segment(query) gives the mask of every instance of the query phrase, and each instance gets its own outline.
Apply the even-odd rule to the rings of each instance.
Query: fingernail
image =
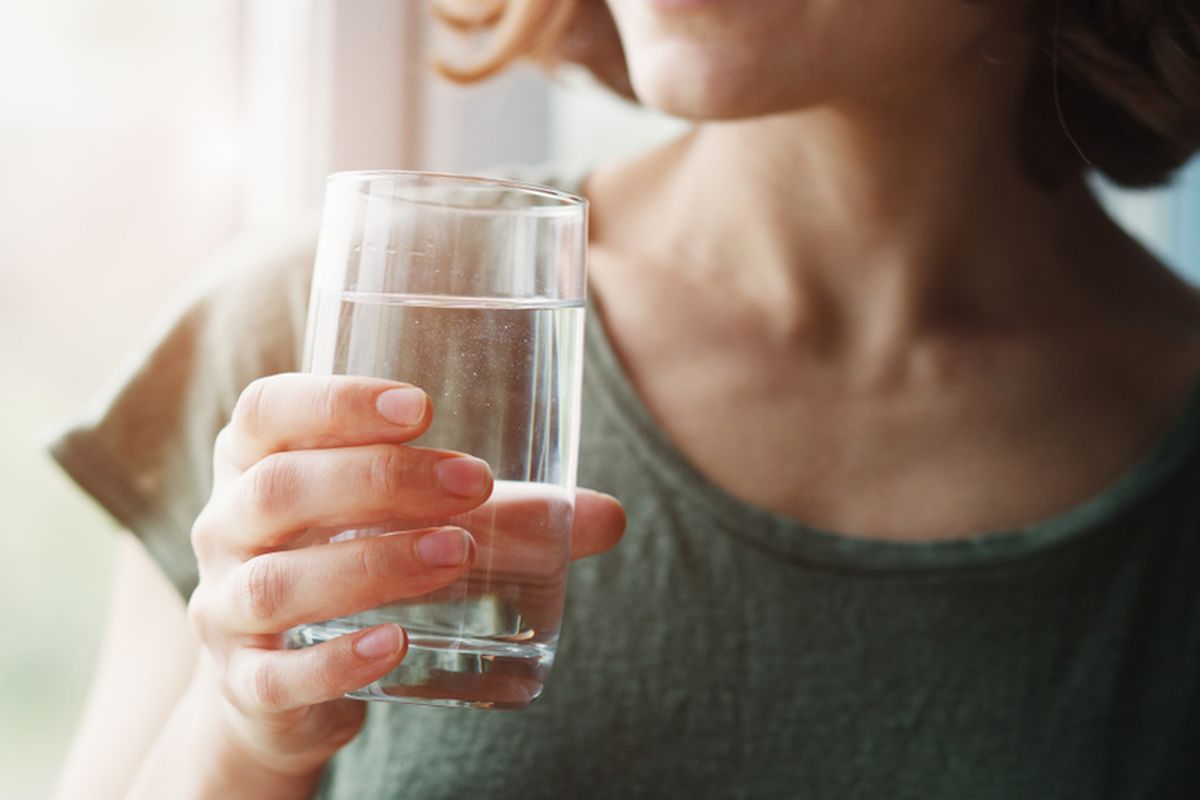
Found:
[[[379,395],[376,402],[378,413],[385,419],[395,424],[404,425],[414,425],[420,422],[424,416],[426,408],[426,397],[424,392],[417,388],[408,387],[389,390]]]
[[[443,460],[436,467],[437,478],[441,486],[449,492],[463,498],[472,498],[483,494],[487,489],[491,480],[491,472],[486,463],[473,457],[457,457]]]
[[[465,562],[469,553],[469,535],[464,529],[449,527],[426,534],[417,541],[415,549],[420,559],[429,566],[446,567],[457,566]]]
[[[355,654],[364,659],[373,660],[392,655],[399,650],[402,642],[402,631],[397,625],[388,624],[369,631],[353,644]]]

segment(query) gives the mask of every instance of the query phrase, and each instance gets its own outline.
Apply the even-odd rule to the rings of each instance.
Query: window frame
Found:
[[[243,138],[247,155],[241,195],[242,217],[250,227],[281,225],[319,212],[325,176],[337,171],[356,169],[421,169],[456,172],[479,171],[504,162],[534,163],[548,159],[550,151],[550,89],[546,80],[521,67],[478,86],[456,87],[436,75],[431,66],[432,23],[426,0],[243,0],[242,27]]]

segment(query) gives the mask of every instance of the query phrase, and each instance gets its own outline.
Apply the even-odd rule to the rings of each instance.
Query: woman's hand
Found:
[[[396,625],[381,625],[301,650],[283,649],[282,632],[296,625],[347,615],[434,590],[463,576],[473,559],[477,542],[461,527],[441,527],[306,546],[322,530],[365,526],[406,518],[443,519],[481,506],[493,491],[492,475],[485,462],[460,454],[405,445],[427,429],[433,411],[420,389],[374,378],[289,374],[260,379],[242,393],[230,424],[218,436],[214,457],[214,492],[193,528],[193,545],[200,567],[200,583],[189,604],[189,614],[207,657],[197,679],[219,699],[217,722],[228,747],[281,779],[315,779],[326,761],[360,730],[367,705],[341,697],[389,673],[404,657],[408,640]],[[573,558],[607,550],[619,539],[624,527],[624,512],[612,497],[582,490],[577,495],[572,540]]]

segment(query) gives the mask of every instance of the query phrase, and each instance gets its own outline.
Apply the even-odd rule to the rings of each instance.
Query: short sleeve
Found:
[[[202,271],[198,285],[152,335],[149,343],[122,371],[116,383],[51,441],[49,451],[66,472],[122,526],[136,534],[185,599],[194,589],[199,578],[190,545],[190,528],[212,490],[212,446],[243,388],[258,377],[298,369],[316,237],[258,236],[246,237],[229,246]]]

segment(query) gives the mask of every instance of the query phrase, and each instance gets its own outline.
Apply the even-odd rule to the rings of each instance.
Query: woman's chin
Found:
[[[729,53],[709,53],[703,48],[681,43],[657,43],[638,52],[638,48],[628,48],[627,53],[633,89],[640,102],[648,107],[672,116],[696,121],[745,119],[795,109],[804,104],[795,102],[794,91],[789,91],[787,97],[775,96],[780,86],[762,76],[762,63],[755,65],[752,59],[739,58]]]
[[[731,79],[731,72],[707,67],[683,71],[676,68],[658,68],[653,64],[638,64],[631,67],[632,86],[640,102],[648,107],[672,116],[699,121],[706,120],[723,120],[755,116],[763,112],[756,107],[755,87],[737,86],[738,81]]]

